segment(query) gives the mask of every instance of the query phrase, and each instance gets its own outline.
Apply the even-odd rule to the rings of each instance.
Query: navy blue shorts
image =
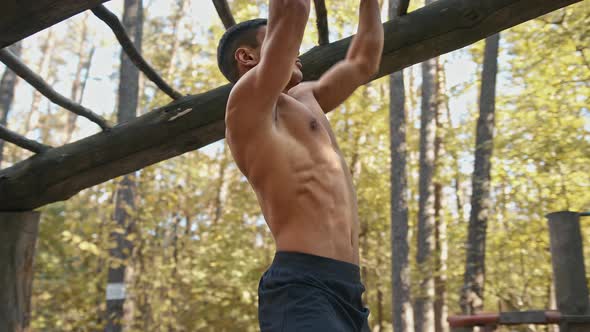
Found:
[[[263,275],[259,284],[259,320],[261,332],[318,331],[329,332],[333,331],[344,332],[369,331],[367,319],[370,311],[362,305],[361,296],[365,289],[360,279],[359,267],[353,264],[324,257],[300,253],[288,252],[277,252],[271,266]]]

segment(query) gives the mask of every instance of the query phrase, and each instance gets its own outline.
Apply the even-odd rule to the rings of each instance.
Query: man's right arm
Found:
[[[238,83],[236,93],[248,99],[249,106],[262,110],[271,109],[291,78],[310,11],[310,0],[270,0],[268,25],[261,52],[261,56],[259,64],[243,76]]]
[[[261,137],[268,142],[273,140],[268,136],[272,134],[273,113],[278,98],[291,78],[310,11],[310,0],[270,0],[269,17],[265,38],[262,46],[260,62],[240,79],[230,94],[226,115],[227,137],[229,145],[236,148],[234,157],[241,159],[240,165],[244,167],[250,163],[246,160],[252,157],[252,153],[256,154],[257,148],[253,142],[257,141],[256,137]]]
[[[266,35],[261,54],[261,62],[258,66],[257,76],[261,80],[260,84],[264,85],[264,90],[277,97],[283,90],[289,82],[291,78],[309,16],[310,10],[310,0],[270,0],[269,14],[269,18]]]

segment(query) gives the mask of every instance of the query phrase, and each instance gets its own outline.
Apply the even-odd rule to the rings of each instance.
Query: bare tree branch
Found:
[[[115,14],[111,12],[103,5],[100,5],[92,9],[93,13],[110,27],[125,52],[134,64],[154,83],[165,93],[173,99],[175,100],[183,96],[182,95],[165,82],[147,62],[141,55],[129,37],[124,27]]]
[[[236,24],[235,20],[231,12],[231,10],[227,2],[227,0],[213,0],[213,3],[220,18],[225,28],[228,29]]]
[[[72,112],[84,117],[97,124],[104,130],[108,130],[110,127],[104,118],[81,105],[65,97],[57,92],[43,80],[40,76],[35,73],[18,59],[12,52],[5,48],[6,49],[0,49],[0,61],[4,63],[5,65],[30,84],[42,94],[56,104]]]
[[[315,7],[316,11],[316,22],[318,31],[319,41],[319,45],[324,45],[329,43],[329,31],[327,15],[327,11],[325,3],[325,0],[314,0]]]
[[[409,7],[410,0],[401,0],[399,1],[399,5],[397,8],[397,16],[402,16],[406,15]]]
[[[232,85],[226,85],[198,95],[186,96],[166,106],[115,127],[111,131],[97,134],[67,145],[52,149],[43,154],[20,162],[11,167],[0,171],[0,211],[12,211],[29,210],[53,202],[67,199],[81,190],[119,176],[202,147],[223,138],[225,130],[224,119],[226,102]],[[433,4],[414,11],[409,14],[384,24],[385,44],[380,70],[375,79],[428,59],[468,45],[500,31],[581,0],[439,0]],[[311,50],[302,56],[304,80],[315,80],[336,63],[344,58],[351,41],[350,37]]]
[[[4,126],[0,124],[0,139],[10,142],[20,147],[36,153],[40,153],[48,150],[52,148],[51,146],[48,146],[29,139],[15,132],[10,130]]]

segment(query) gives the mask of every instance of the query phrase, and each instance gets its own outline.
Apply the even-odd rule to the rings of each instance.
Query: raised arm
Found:
[[[268,25],[265,40],[262,46],[261,59],[257,73],[257,78],[263,81],[259,83],[264,85],[266,91],[271,95],[278,96],[288,84],[293,72],[294,65],[298,55],[306,24],[308,20],[310,11],[310,0],[270,0],[269,17]]]
[[[321,77],[318,81],[313,83],[312,87],[315,97],[322,108],[326,113],[334,109],[348,98],[359,86],[368,82],[372,76],[376,74],[380,64],[383,47],[383,29],[380,17],[380,8],[377,0],[360,0],[359,23],[357,34],[355,35],[344,60],[336,64]]]
[[[238,81],[230,94],[227,106],[226,117],[226,137],[238,164],[245,170],[248,163],[244,160],[257,153],[257,145],[251,142],[269,141],[269,135],[273,135],[272,126],[273,113],[277,100],[281,93],[287,86],[293,74],[300,46],[310,11],[310,0],[270,0],[269,17],[262,47],[259,54],[255,52],[248,54],[237,52],[236,57],[244,56],[245,62],[250,62],[252,67]]]
[[[236,87],[237,92],[246,94],[250,98],[255,95],[256,106],[263,107],[274,104],[281,92],[285,89],[291,78],[310,11],[310,0],[270,0],[268,24],[260,55],[259,63],[241,78]]]

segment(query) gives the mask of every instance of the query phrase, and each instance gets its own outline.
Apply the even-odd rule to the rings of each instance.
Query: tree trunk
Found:
[[[219,152],[218,158],[219,162],[218,183],[217,181],[213,208],[214,206],[214,210],[213,217],[214,215],[213,223],[217,224],[223,215],[223,196],[224,187],[226,186],[225,175],[229,165],[230,165],[230,158],[228,154],[228,149],[224,146]]]
[[[314,0],[314,4],[316,16],[316,24],[318,32],[318,45],[324,45],[329,43],[329,27],[327,15],[327,11],[326,7],[325,0]]]
[[[548,287],[547,285],[548,291],[548,302],[547,306],[548,310],[557,310],[557,306],[555,294],[555,289],[554,284],[552,278],[547,281]],[[549,325],[547,329],[547,332],[559,332],[556,325]]]
[[[383,325],[384,321],[383,314],[383,293],[379,287],[378,285],[377,292],[377,323],[378,331],[381,332],[383,331]]]
[[[143,281],[147,268],[145,267],[151,264],[150,258],[145,256],[146,248],[146,244],[147,240],[140,235],[136,244],[137,245],[134,249],[134,263],[136,263],[136,269],[137,277],[135,280],[135,285],[141,289],[143,285],[144,281]],[[140,322],[135,326],[143,331],[151,331],[152,319],[152,314],[151,303],[149,300],[149,293],[144,291],[137,294],[136,301],[136,305],[138,309]]]
[[[445,75],[444,69],[440,61],[437,61],[437,112],[435,119],[437,129],[435,140],[435,166],[437,175],[434,183],[435,233],[435,262],[434,266],[435,274],[434,283],[435,291],[434,310],[435,332],[448,332],[447,314],[446,293],[448,245],[447,242],[447,225],[443,215],[443,207],[445,204],[443,193],[443,185],[440,180],[442,171],[440,158],[445,154],[442,130],[442,124],[443,110],[447,107],[446,100],[446,89],[443,78]]]
[[[499,33],[487,38],[485,43],[480,100],[480,112],[477,125],[474,170],[472,180],[472,189],[471,208],[468,233],[468,239],[466,245],[466,261],[463,287],[461,293],[461,307],[464,314],[474,314],[483,309],[484,299],[485,261],[485,249],[488,214],[491,207],[490,188],[491,178],[490,174],[493,145],[493,135],[495,119],[495,99],[499,38]]]
[[[435,293],[434,310],[435,332],[448,332],[448,326],[447,319],[446,286],[447,279],[446,277],[448,249],[446,239],[446,223],[443,217],[442,207],[444,206],[444,198],[442,194],[442,184],[436,181],[435,186],[435,250],[436,254],[435,261],[435,270],[436,272],[434,280]]]
[[[176,56],[180,47],[180,39],[178,35],[178,27],[180,26],[181,20],[187,9],[188,1],[184,0],[180,0],[177,4],[177,10],[175,14],[172,31],[172,45],[171,52],[169,60],[166,71],[166,78],[171,78],[172,73],[174,68]]]
[[[109,253],[117,265],[109,267],[107,293],[107,323],[105,331],[110,332],[118,332],[122,330],[122,319],[132,317],[132,313],[124,310],[126,296],[125,291],[126,281],[129,281],[129,276],[126,277],[127,264],[133,249],[133,243],[128,239],[128,235],[132,233],[134,225],[133,217],[130,213],[135,207],[135,174],[128,174],[123,177],[116,190],[114,219],[120,231],[111,232],[111,236],[117,244]],[[118,97],[118,123],[127,122],[135,118],[138,105],[139,71],[123,51],[121,54],[121,60],[120,77]],[[142,0],[124,0],[123,25],[137,48],[141,52],[141,46],[143,15]]]
[[[31,318],[31,296],[33,276],[33,265],[36,242],[38,234],[38,227],[40,214],[36,212],[16,212],[14,213],[0,213],[0,331],[7,332],[17,332],[28,331]]]
[[[10,69],[6,68],[4,72],[0,81],[0,123],[2,126],[6,126],[9,112],[14,98],[14,94],[17,81],[17,77],[15,73]],[[9,50],[13,53],[18,57],[21,53],[22,46],[20,42],[19,42],[9,47]],[[5,141],[0,139],[0,170],[2,165],[3,157],[4,145]]]
[[[79,104],[81,104],[83,99],[85,88],[89,77],[90,69],[95,50],[95,47],[92,47],[87,58],[84,62],[82,66],[82,70],[76,72],[76,77],[72,89],[72,99]],[[76,128],[76,123],[78,115],[72,112],[67,113],[66,137],[64,141],[67,143],[69,143],[74,132]],[[84,71],[84,78],[80,77],[81,71]]]
[[[169,281],[160,287],[161,295],[161,299],[170,299],[171,303],[174,303],[175,293],[178,277],[178,262],[179,264],[178,256],[179,250],[178,231],[181,218],[180,213],[175,213],[172,224],[167,224],[167,227],[165,231],[165,238],[163,247],[164,259],[172,262],[172,267],[170,270]],[[175,311],[173,305],[166,305],[166,313],[167,319],[165,319],[166,331],[173,332],[177,330],[178,322],[176,315],[179,311]],[[169,246],[171,249],[170,258],[167,257],[170,251]]]
[[[457,222],[462,223],[464,216],[462,192],[462,186],[460,164],[458,153],[455,149],[449,149],[447,152],[453,161],[454,171],[453,169],[454,177],[453,182],[455,193],[455,201],[458,217]],[[445,92],[445,94],[440,96],[440,105],[446,114],[447,122],[447,128],[451,137],[455,137],[457,136],[450,112],[449,99],[446,93],[446,75],[439,75],[439,83],[441,90]]]
[[[437,59],[433,58],[422,63],[422,89],[421,112],[419,178],[419,202],[416,259],[420,277],[418,290],[416,295],[414,308],[415,326],[415,332],[434,332],[434,281],[433,277],[434,229],[435,224],[434,207],[434,195],[433,178],[435,163],[435,138],[436,124],[435,119],[437,112],[437,99],[436,95],[437,85],[436,81],[437,65]],[[432,4],[432,0],[427,0],[426,5]]]
[[[112,262],[108,272],[107,297],[107,306],[106,315],[107,323],[105,329],[106,332],[117,332],[122,331],[123,318],[129,315],[124,310],[126,295],[126,285],[125,281],[129,279],[126,272],[129,258],[133,249],[133,244],[128,240],[127,236],[133,232],[133,225],[132,216],[128,213],[135,208],[135,179],[134,175],[125,175],[117,187],[115,198],[115,208],[114,219],[119,230],[111,232],[111,239],[113,239],[116,245],[110,252]]]
[[[101,305],[103,301],[101,297],[97,297],[95,303],[96,322],[96,326],[102,327],[104,322],[105,314],[105,308]],[[105,238],[104,236],[107,229],[108,219],[103,217],[100,222],[97,229],[96,233],[100,240],[98,241],[103,242]],[[100,276],[104,270],[105,266],[108,261],[105,257],[101,255],[97,259],[97,263],[95,271],[96,275]],[[98,294],[104,294],[106,290],[105,286],[104,281],[97,277],[96,289]],[[101,331],[97,329],[91,331]]]
[[[43,56],[39,60],[37,67],[36,73],[43,77],[47,77],[49,70],[49,65],[53,62],[54,52],[54,41],[53,30],[49,29],[47,34],[41,47],[40,46],[40,51]],[[31,128],[31,123],[34,113],[38,111],[40,100],[41,102],[41,93],[34,89],[30,109],[25,118],[24,125],[23,135],[27,135]]]
[[[95,52],[96,48],[95,46],[92,46],[84,66],[85,67],[84,69],[85,73],[81,83],[82,83],[79,92],[77,99],[76,99],[79,104],[81,104],[83,100],[86,87],[86,86],[88,82],[90,71],[90,69]]]
[[[86,57],[84,55],[84,51],[86,46],[88,34],[87,20],[87,14],[82,24],[82,30],[80,36],[80,41],[78,45],[78,62],[71,90],[70,98],[74,101],[80,104],[82,101],[83,94],[88,77],[91,63],[95,49],[94,46]],[[78,115],[72,112],[68,112],[67,116],[66,133],[64,142],[67,143],[70,141],[76,126],[76,122]],[[81,76],[84,71],[84,77]]]
[[[394,332],[409,332],[413,330],[413,320],[410,293],[409,240],[409,233],[407,195],[407,161],[405,93],[403,71],[397,71],[390,76],[390,138],[391,160],[390,174],[391,182],[391,237],[392,293],[392,323]],[[399,5],[399,0],[390,0],[389,15],[393,20]]]

